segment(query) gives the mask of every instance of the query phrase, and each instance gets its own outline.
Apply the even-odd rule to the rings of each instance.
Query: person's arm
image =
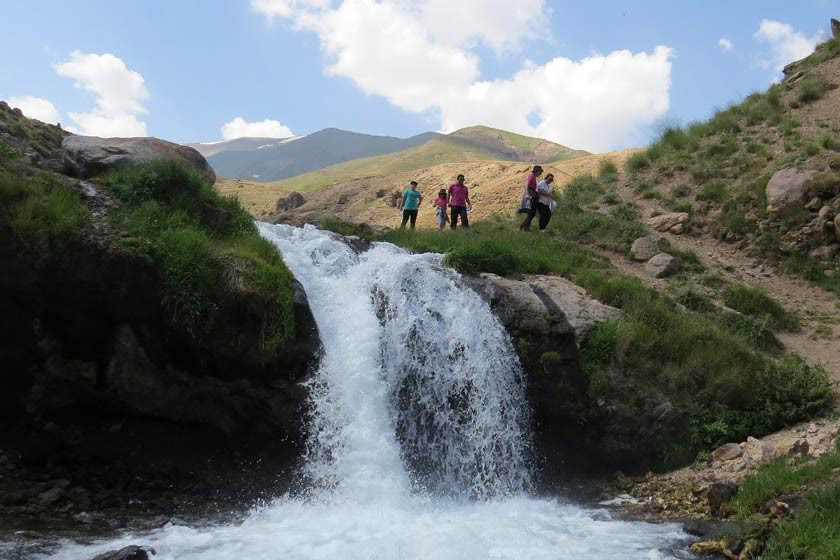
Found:
[[[469,196],[469,191],[465,186],[465,200],[467,204],[467,206],[471,206],[471,202]]]
[[[423,200],[423,196],[421,195],[419,195],[418,204],[418,209]]]

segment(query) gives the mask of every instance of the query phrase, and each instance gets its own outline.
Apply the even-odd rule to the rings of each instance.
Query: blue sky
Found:
[[[220,140],[223,125],[241,117],[244,128],[230,128],[228,137],[240,131],[287,130],[299,135],[328,127],[405,137],[428,130],[449,130],[471,124],[487,124],[542,136],[585,149],[612,149],[644,143],[663,120],[684,123],[709,116],[715,108],[768,86],[786,54],[803,52],[820,37],[827,38],[829,17],[840,17],[840,2],[824,0],[778,1],[630,2],[608,1],[570,2],[547,0],[462,0],[454,14],[451,1],[359,0],[146,0],[142,2],[32,0],[5,4],[0,27],[0,99],[36,98],[50,102],[64,126],[85,132],[141,132],[179,142]],[[267,120],[278,121],[250,129],[247,124]],[[732,42],[729,51],[718,43],[722,38]]]

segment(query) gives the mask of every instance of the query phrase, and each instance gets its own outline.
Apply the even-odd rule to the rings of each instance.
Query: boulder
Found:
[[[656,278],[662,278],[673,275],[679,270],[681,262],[679,258],[665,253],[658,253],[648,260],[645,266],[645,271]]]
[[[824,205],[819,209],[818,214],[818,218],[825,220],[830,220],[832,215],[832,209],[829,205]]]
[[[559,276],[526,275],[520,280],[505,278],[489,273],[482,273],[477,280],[471,280],[473,288],[490,301],[491,306],[509,330],[547,336],[572,334],[579,344],[592,329],[607,320],[620,315],[621,311],[601,303],[588,296],[584,289]]]
[[[90,560],[150,560],[150,555],[155,556],[156,552],[153,548],[147,547],[143,547],[135,545],[131,545],[118,550],[108,552],[95,556]]]
[[[649,218],[647,222],[650,227],[657,231],[668,231],[677,226],[686,223],[689,219],[689,214],[684,212],[676,212],[672,213],[668,213]]]
[[[831,29],[832,37],[835,38],[840,38],[840,22],[836,19],[832,18],[831,21]]]
[[[806,194],[805,183],[815,174],[810,171],[801,171],[795,168],[787,168],[778,171],[771,177],[766,187],[767,211],[772,215],[786,215],[802,208]]]
[[[834,224],[835,236],[839,242],[840,240],[840,213],[838,213],[835,217],[833,221]]]
[[[741,457],[744,452],[739,444],[731,443],[727,443],[716,449],[710,453],[709,458],[710,462],[720,462],[727,461]]]
[[[769,443],[762,441],[750,436],[744,444],[744,456],[754,465],[763,465],[772,461],[775,455],[773,447]]]
[[[825,261],[829,261],[833,259],[840,251],[840,243],[835,243],[830,245],[819,247],[814,249],[809,252],[809,255],[814,258]]]
[[[631,246],[630,253],[632,260],[643,262],[647,261],[655,255],[660,252],[660,245],[662,241],[660,237],[651,235],[636,239]]]
[[[735,483],[727,481],[725,482],[717,482],[711,485],[708,490],[706,495],[709,503],[711,514],[718,517],[725,515],[726,511],[726,505],[737,493],[737,487]]]
[[[281,212],[295,209],[303,205],[305,202],[303,195],[298,192],[291,192],[288,196],[277,199],[275,206],[275,212]]]
[[[62,141],[63,160],[66,172],[71,175],[85,179],[131,163],[141,163],[159,159],[172,159],[180,161],[193,168],[211,183],[215,182],[215,173],[202,155],[195,149],[151,137],[123,138],[105,138],[70,135]]]
[[[806,209],[813,211],[819,211],[823,205],[822,200],[818,197],[813,197],[806,205]]]

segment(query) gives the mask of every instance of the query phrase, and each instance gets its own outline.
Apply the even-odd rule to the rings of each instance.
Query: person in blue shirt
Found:
[[[410,228],[415,229],[416,220],[419,206],[423,199],[417,188],[417,181],[410,181],[410,187],[403,193],[403,197],[400,203],[400,210],[402,213],[402,222],[401,227],[403,230],[410,219]]]

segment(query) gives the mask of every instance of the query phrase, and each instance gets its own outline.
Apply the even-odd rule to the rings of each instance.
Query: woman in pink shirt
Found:
[[[529,231],[533,219],[538,211],[539,196],[537,180],[544,170],[539,165],[535,165],[531,173],[527,178],[525,190],[525,197],[530,198],[530,205],[525,219],[519,229],[523,231]]]
[[[458,218],[460,216],[463,228],[469,228],[469,223],[467,213],[467,209],[471,204],[468,189],[465,184],[465,178],[463,174],[457,175],[457,182],[451,185],[448,190],[449,198],[449,202],[451,210],[451,229],[456,229]]]

